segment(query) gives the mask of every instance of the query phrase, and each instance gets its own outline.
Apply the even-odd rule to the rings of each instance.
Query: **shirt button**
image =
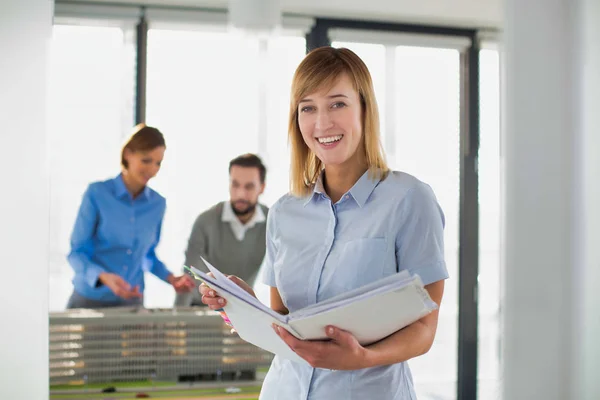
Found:
[[[132,254],[132,250],[130,249],[128,249],[127,252],[128,255],[131,255]]]

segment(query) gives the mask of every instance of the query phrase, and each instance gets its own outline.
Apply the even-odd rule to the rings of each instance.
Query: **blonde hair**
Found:
[[[320,47],[308,53],[296,70],[293,78],[290,101],[289,124],[289,140],[291,152],[290,190],[293,195],[300,196],[306,196],[313,190],[316,180],[324,167],[322,163],[304,142],[298,123],[298,104],[306,95],[334,86],[343,74],[347,74],[360,98],[362,110],[362,120],[364,151],[370,177],[384,179],[389,171],[380,141],[379,116],[371,76],[364,62],[351,50],[344,48]]]

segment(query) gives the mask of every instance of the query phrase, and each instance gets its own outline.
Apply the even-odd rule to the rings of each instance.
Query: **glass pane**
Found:
[[[445,256],[450,278],[446,283],[443,303],[440,312],[438,329],[434,345],[428,354],[409,361],[419,399],[456,399],[457,359],[458,263],[459,190],[460,161],[459,156],[460,133],[459,129],[460,115],[460,56],[457,50],[340,42],[334,42],[333,47],[348,47],[357,53],[365,62],[372,74],[381,116],[382,139],[391,168],[409,173],[424,181],[432,187],[445,214]],[[385,135],[392,135],[394,140],[387,140]]]
[[[50,172],[50,268],[49,311],[63,310],[72,291],[72,271],[66,259],[69,249],[69,239],[82,196],[88,184],[94,181],[116,176],[120,170],[120,149],[124,136],[130,132],[134,122],[133,110],[134,92],[135,52],[132,42],[122,28],[56,25],[53,29],[49,67],[48,112],[48,149]]]
[[[268,43],[267,61],[264,67],[267,79],[265,79],[267,97],[265,114],[267,126],[266,153],[260,153],[268,169],[266,189],[260,200],[265,204],[270,206],[289,190],[290,151],[288,145],[288,121],[290,104],[290,92],[293,74],[305,55],[306,43],[303,37],[288,37],[271,38]],[[254,288],[258,298],[265,304],[269,304],[269,287],[263,284],[261,280],[257,278]],[[263,276],[261,270],[258,276]]]
[[[306,51],[304,38],[284,37],[270,40],[239,36],[221,32],[193,31],[178,31],[150,29],[148,39],[147,106],[147,121],[165,134],[168,149],[162,169],[152,184],[167,200],[167,209],[158,254],[172,271],[180,271],[192,224],[198,215],[216,203],[228,199],[228,164],[231,159],[243,153],[260,153],[267,165],[267,192],[261,200],[269,205],[288,189],[289,157],[287,153],[287,117],[292,73]],[[155,278],[148,275],[145,300],[146,307],[167,307],[173,305],[174,293]],[[266,134],[259,129],[267,129]]]
[[[380,115],[380,126],[382,143],[385,143],[386,129],[386,94],[386,84],[389,79],[386,75],[386,47],[380,44],[360,43],[355,43],[338,41],[332,43],[332,47],[344,47],[349,49],[356,53],[365,63],[372,77],[375,93]]]
[[[265,192],[262,198],[265,203],[271,205],[289,190],[289,177],[290,155],[288,144],[288,122],[290,103],[290,93],[293,74],[305,55],[306,45],[305,39],[300,37],[281,37],[269,40],[268,55],[268,61],[265,66],[268,78],[267,83],[267,152],[263,156],[267,165],[272,167],[268,170],[268,180]]]
[[[259,111],[257,99],[258,87],[258,41],[220,33],[193,31],[175,31],[151,29],[148,36],[147,115],[148,124],[159,128],[165,135],[167,150],[161,170],[151,185],[167,199],[167,209],[158,251],[160,257],[173,272],[180,272],[191,227],[198,214],[224,198],[228,191],[228,161],[240,153],[258,151],[258,121]],[[149,307],[168,307],[173,305],[174,293],[155,277],[147,274],[145,305]]]
[[[445,257],[450,279],[446,281],[443,303],[440,309],[438,328],[434,345],[427,355],[409,361],[419,398],[456,399],[457,357],[458,268],[459,186],[460,168],[459,148],[460,140],[460,97],[459,52],[451,49],[424,48],[400,46],[396,48],[395,123],[395,161],[391,168],[410,173],[430,185],[434,191],[445,215]]]
[[[500,294],[499,290],[500,274],[500,157],[499,151],[500,135],[500,93],[499,55],[497,50],[481,50],[480,55],[480,139],[479,162],[479,205],[480,209],[479,264],[479,348],[478,371],[479,390],[478,399],[485,400],[494,400],[500,398],[500,365],[499,306]]]

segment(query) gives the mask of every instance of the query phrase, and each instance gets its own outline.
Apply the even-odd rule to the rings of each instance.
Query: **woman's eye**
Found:
[[[153,161],[150,159],[142,159],[142,162],[145,164],[149,164]]]
[[[302,113],[307,112],[309,112],[313,110],[313,107],[311,106],[304,106],[306,107],[302,107],[300,110]]]
[[[342,102],[337,102],[332,105],[332,108],[342,108],[346,106],[346,104]]]

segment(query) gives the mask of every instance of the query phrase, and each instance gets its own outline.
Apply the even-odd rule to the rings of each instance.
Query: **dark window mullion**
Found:
[[[148,33],[148,23],[145,17],[144,9],[142,11],[142,15],[139,22],[136,27],[136,51],[137,55],[136,60],[136,88],[135,111],[135,120],[136,124],[146,122],[146,93],[147,55]]]
[[[328,37],[328,31],[327,33],[329,27],[325,24],[321,20],[317,18],[313,26],[310,31],[306,36],[306,51],[307,53],[316,48],[331,45],[331,43]]]
[[[461,101],[460,173],[459,276],[458,356],[457,400],[475,400],[477,396],[478,330],[478,293],[479,245],[478,161],[479,141],[479,50],[476,37],[472,36],[472,46],[461,54]]]

